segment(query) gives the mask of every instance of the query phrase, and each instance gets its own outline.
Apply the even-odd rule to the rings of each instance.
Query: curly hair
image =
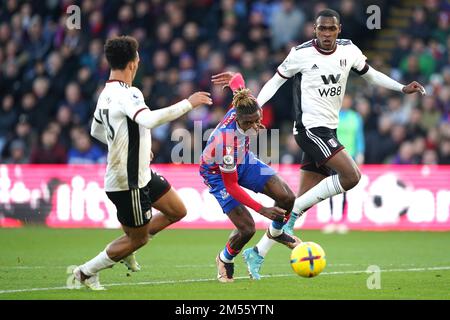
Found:
[[[120,36],[107,40],[107,41],[104,47],[104,50],[107,61],[112,70],[124,70],[129,62],[134,61],[137,56],[137,52],[139,45],[136,39],[130,36]]]
[[[233,106],[236,108],[237,114],[252,114],[258,110],[259,106],[254,96],[251,94],[250,89],[246,88],[242,88],[235,91],[233,95]]]

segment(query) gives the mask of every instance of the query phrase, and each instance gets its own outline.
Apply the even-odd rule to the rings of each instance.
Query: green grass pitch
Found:
[[[101,273],[101,281],[108,291],[94,292],[85,289],[71,290],[66,288],[68,266],[84,263],[98,253],[107,243],[121,234],[120,230],[105,230],[53,229],[29,227],[21,229],[0,229],[0,299],[115,299],[188,300],[267,299],[274,300],[337,299],[450,299],[450,233],[412,232],[351,232],[346,235],[325,235],[318,231],[295,231],[303,240],[317,242],[323,247],[327,255],[327,266],[322,274],[315,278],[308,279],[299,277],[293,273],[289,264],[290,250],[277,244],[268,255],[262,270],[263,277],[261,281],[250,281],[241,256],[236,258],[236,282],[229,284],[221,284],[216,281],[215,257],[224,245],[230,230],[164,230],[137,253],[138,260],[142,266],[142,271],[128,276],[125,267],[120,264]],[[380,268],[381,289],[368,289],[367,280],[372,275],[365,271],[373,264]],[[249,244],[254,245],[260,238],[263,231],[259,230]]]

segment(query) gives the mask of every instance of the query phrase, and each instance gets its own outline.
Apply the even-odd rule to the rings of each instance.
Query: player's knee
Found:
[[[149,240],[149,236],[148,234],[144,234],[138,237],[133,238],[132,241],[134,249],[135,250],[147,244]]]
[[[359,182],[361,178],[361,173],[359,169],[356,169],[354,172],[354,173],[352,177],[352,188],[356,186]]]
[[[239,230],[241,235],[241,238],[244,240],[248,241],[252,238],[256,231],[254,224],[250,225],[248,225],[244,227]]]
[[[361,172],[357,168],[353,170],[346,175],[344,180],[342,183],[342,187],[347,191],[351,189],[356,186],[359,182],[361,178]]]
[[[279,206],[284,209],[289,210],[290,210],[293,208],[295,200],[296,200],[295,194],[291,191],[290,190],[284,194],[281,198],[279,202]]]
[[[187,214],[187,209],[183,203],[182,202],[177,210],[177,216],[176,214],[177,221],[183,219]]]
[[[183,219],[187,214],[187,210],[183,203],[182,203],[178,205],[171,210],[170,215],[166,215],[169,220],[173,223],[177,222]]]

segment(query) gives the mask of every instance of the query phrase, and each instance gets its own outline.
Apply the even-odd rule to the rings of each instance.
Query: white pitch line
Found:
[[[6,266],[2,265],[4,266],[0,266],[0,270],[24,270],[45,269],[67,269],[68,266]],[[175,265],[171,267],[176,268],[196,268],[194,269],[203,268],[208,268],[215,267],[215,264],[194,264],[190,265]],[[360,263],[356,264],[344,263],[338,263],[336,264],[327,264],[327,267],[332,267],[355,266],[362,266],[369,265],[369,263]],[[410,267],[416,266],[416,264],[406,263],[401,264],[383,264],[383,266],[412,266]],[[284,263],[272,263],[269,265],[275,267],[279,266],[283,266],[287,264]],[[244,264],[244,262],[237,262],[240,264]]]
[[[0,270],[24,270],[45,269],[67,269],[68,266],[0,266]],[[191,265],[177,265],[171,266],[174,268],[208,268],[215,267],[215,264],[193,264]],[[347,263],[339,263],[335,264],[327,264],[327,267],[332,267],[355,266],[362,266],[369,265],[369,263],[364,264],[364,263],[353,264]],[[416,264],[406,263],[401,264],[384,264],[384,266],[412,266],[410,267],[416,266]],[[271,263],[270,266],[284,266],[286,263]],[[244,264],[244,262],[237,262],[241,264]]]
[[[119,283],[105,284],[104,287],[123,286],[130,286],[153,285],[166,284],[189,283],[203,282],[218,281],[214,278],[207,278],[203,279],[195,279],[175,280],[155,281],[139,282]],[[440,267],[426,267],[418,268],[396,269],[387,269],[385,270],[381,269],[380,272],[404,272],[423,271],[427,271],[450,270],[450,266],[442,266]],[[43,291],[60,290],[72,290],[65,286],[63,287],[41,288],[13,289],[11,290],[0,290],[0,294]],[[350,274],[367,273],[367,270],[358,270],[356,271],[346,271],[324,272],[320,275],[331,275]],[[264,278],[291,277],[296,276],[292,273],[288,274],[279,274],[261,276]],[[235,279],[248,279],[248,275],[244,277],[235,277]]]
[[[46,269],[67,269],[68,266],[0,266],[0,270],[25,270]],[[199,265],[175,265],[172,267],[177,268],[209,268],[217,266],[214,264],[201,264]],[[366,264],[329,264],[326,266],[330,267],[347,266],[353,266],[364,265]],[[285,264],[280,263],[278,264],[269,264],[272,266],[284,266]],[[244,262],[240,263],[244,265]]]

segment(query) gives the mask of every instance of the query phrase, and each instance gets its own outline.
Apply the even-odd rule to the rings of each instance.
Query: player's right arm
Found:
[[[272,220],[276,221],[283,222],[285,218],[285,210],[278,207],[267,208],[263,206],[259,203],[250,197],[241,187],[238,183],[238,179],[237,170],[233,155],[229,154],[223,157],[223,164],[219,166],[224,184],[227,192],[237,201],[259,213],[264,216]]]
[[[92,136],[101,142],[105,144],[107,144],[106,133],[105,129],[101,120],[97,118],[96,113],[95,111],[94,114],[91,126],[91,132],[90,130],[91,136]]]
[[[277,71],[273,77],[265,84],[258,95],[257,99],[258,105],[262,107],[267,101],[269,101],[278,90],[287,80],[295,75],[299,70],[298,59],[295,54],[297,48],[293,47],[289,54],[283,62],[277,69]]]
[[[198,106],[205,104],[211,105],[212,101],[208,92],[197,92],[193,94],[187,99],[185,99],[171,106],[151,111],[145,103],[143,96],[140,90],[136,88],[131,88],[132,92],[131,97],[131,101],[125,101],[124,106],[125,112],[129,118],[141,125],[149,129],[153,128],[165,123],[175,120],[189,111]]]

